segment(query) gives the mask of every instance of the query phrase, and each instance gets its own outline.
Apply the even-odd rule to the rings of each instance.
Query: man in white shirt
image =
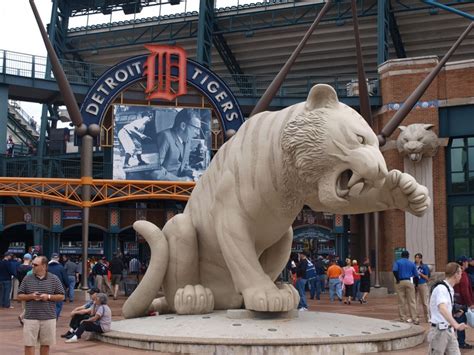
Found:
[[[453,317],[452,312],[454,293],[453,286],[460,282],[462,271],[461,266],[453,262],[446,265],[446,278],[443,282],[436,285],[433,290],[430,299],[431,329],[428,335],[429,349],[429,354],[437,354],[460,355],[460,351],[454,330],[463,330],[467,327],[465,323],[458,323]]]

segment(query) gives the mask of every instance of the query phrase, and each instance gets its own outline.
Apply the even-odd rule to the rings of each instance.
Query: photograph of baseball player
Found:
[[[209,165],[211,153],[211,133],[210,128],[211,110],[207,109],[183,108],[170,108],[143,106],[137,106],[115,105],[114,112],[114,179],[142,180],[183,181],[197,181]]]

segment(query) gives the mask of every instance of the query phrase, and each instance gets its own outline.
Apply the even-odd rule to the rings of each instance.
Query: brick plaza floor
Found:
[[[120,347],[82,339],[76,344],[65,344],[60,335],[68,330],[69,315],[71,310],[82,303],[78,301],[84,299],[82,292],[77,292],[75,303],[65,303],[57,328],[57,344],[51,348],[51,354],[92,354],[109,355],[158,353],[154,352]],[[309,300],[309,311],[314,310],[355,315],[390,320],[398,320],[397,297],[392,295],[376,298],[369,298],[369,303],[364,305],[357,303],[347,305],[336,302],[330,304],[327,293],[322,295],[321,301]],[[21,304],[13,301],[14,309],[6,309],[0,308],[0,355],[20,354],[23,352],[22,337],[22,328],[18,321],[17,317],[21,310]],[[122,319],[121,315],[121,307],[126,298],[122,296],[116,301],[110,300],[109,304],[112,310],[114,320]],[[427,353],[427,342],[419,346],[408,350],[395,351],[385,354],[402,354],[419,355]],[[474,329],[467,329],[467,342],[474,345]],[[461,354],[474,354],[474,350],[462,350]],[[428,330],[429,328],[426,323],[421,323]]]

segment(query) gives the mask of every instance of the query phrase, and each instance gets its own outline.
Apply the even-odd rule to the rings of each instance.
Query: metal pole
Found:
[[[252,111],[250,117],[256,114],[266,110],[275,96],[282,84],[291,67],[294,63],[297,57],[303,48],[307,41],[322,18],[329,8],[330,6],[331,0],[328,0],[319,13],[313,23],[304,36],[290,57],[277,75],[269,86]]]
[[[39,14],[35,5],[34,0],[29,0],[31,7],[40,30],[41,35],[45,44],[52,67],[53,72],[66,105],[67,106],[69,115],[74,125],[79,126],[82,124],[82,118],[78,106],[71,88],[52,45],[49,39]]]
[[[380,285],[380,281],[379,278],[380,274],[379,265],[380,265],[379,260],[379,248],[378,250],[379,244],[379,219],[380,215],[378,211],[373,213],[374,221],[374,233],[375,249],[376,253],[375,258],[375,283],[374,287],[379,289]]]
[[[82,231],[82,237],[83,251],[82,255],[83,259],[83,268],[82,289],[87,291],[88,287],[87,281],[88,277],[88,252],[89,230],[90,200],[91,195],[92,173],[92,165],[93,139],[91,135],[87,134],[82,137],[81,156],[81,170],[83,210]]]
[[[357,65],[358,77],[358,86],[359,92],[360,108],[361,114],[370,126],[372,127],[372,118],[368,92],[366,75],[365,74],[360,39],[358,23],[356,1],[352,0],[351,5],[355,40],[356,48]]]
[[[365,247],[365,256],[370,258],[370,251],[369,247],[370,237],[370,214],[368,213],[366,213],[363,215],[364,219],[364,227]]]

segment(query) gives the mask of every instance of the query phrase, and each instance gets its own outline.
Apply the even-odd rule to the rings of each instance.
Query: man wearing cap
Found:
[[[62,265],[59,261],[59,254],[53,253],[49,262],[48,267],[48,271],[58,277],[61,282],[63,286],[64,290],[67,290],[69,286],[69,282],[66,271]],[[64,299],[56,302],[56,313],[58,319],[63,308]]]
[[[88,291],[90,296],[90,300],[83,305],[75,308],[71,313],[71,319],[69,324],[70,328],[66,333],[60,336],[68,339],[74,335],[82,320],[87,319],[92,315],[94,307],[95,295],[101,291],[97,288],[93,288]]]
[[[10,303],[10,299],[12,284],[12,278],[15,274],[13,263],[11,261],[13,255],[9,252],[5,252],[3,260],[0,261],[0,305],[4,308],[13,308]]]
[[[461,310],[455,315],[455,320],[459,323],[467,323],[467,318],[465,312],[470,307],[474,307],[474,302],[471,285],[469,278],[466,272],[468,266],[469,260],[466,256],[461,256],[457,259],[457,263],[460,265],[462,272],[460,281],[454,286],[454,290],[456,295],[455,303],[463,306]],[[472,349],[473,346],[465,342],[466,337],[465,330],[457,330],[457,339],[459,344],[459,348],[464,349]]]
[[[418,283],[418,272],[415,263],[409,260],[409,252],[405,249],[401,254],[401,258],[394,263],[392,270],[396,280],[396,287],[398,298],[398,302],[400,318],[401,321],[410,323],[419,324],[419,321],[416,309],[416,300],[415,287]],[[407,314],[407,306],[408,308],[408,317]]]
[[[136,155],[138,161],[138,165],[147,165],[148,163],[143,160],[141,156],[142,154],[142,141],[150,138],[143,133],[145,130],[147,124],[152,120],[153,116],[153,112],[145,112],[140,115],[141,117],[125,125],[118,133],[118,139],[122,146],[125,152],[124,168],[129,168],[130,164],[129,160],[131,157]]]
[[[55,344],[56,332],[56,310],[55,303],[64,300],[64,289],[61,282],[57,277],[48,271],[48,259],[44,256],[38,256],[32,261],[33,273],[25,276],[19,288],[18,297],[19,301],[26,301],[23,334],[26,355],[33,355],[35,352],[35,346],[39,341],[40,347],[40,354],[45,355],[49,354],[49,349],[51,345]]]
[[[201,122],[199,112],[195,110],[183,109],[176,115],[174,124],[172,128],[161,131],[157,137],[158,151],[160,168],[154,171],[153,175],[156,180],[177,181],[193,181],[192,171],[189,166],[189,158],[191,147],[191,139],[199,137],[201,130]]]

